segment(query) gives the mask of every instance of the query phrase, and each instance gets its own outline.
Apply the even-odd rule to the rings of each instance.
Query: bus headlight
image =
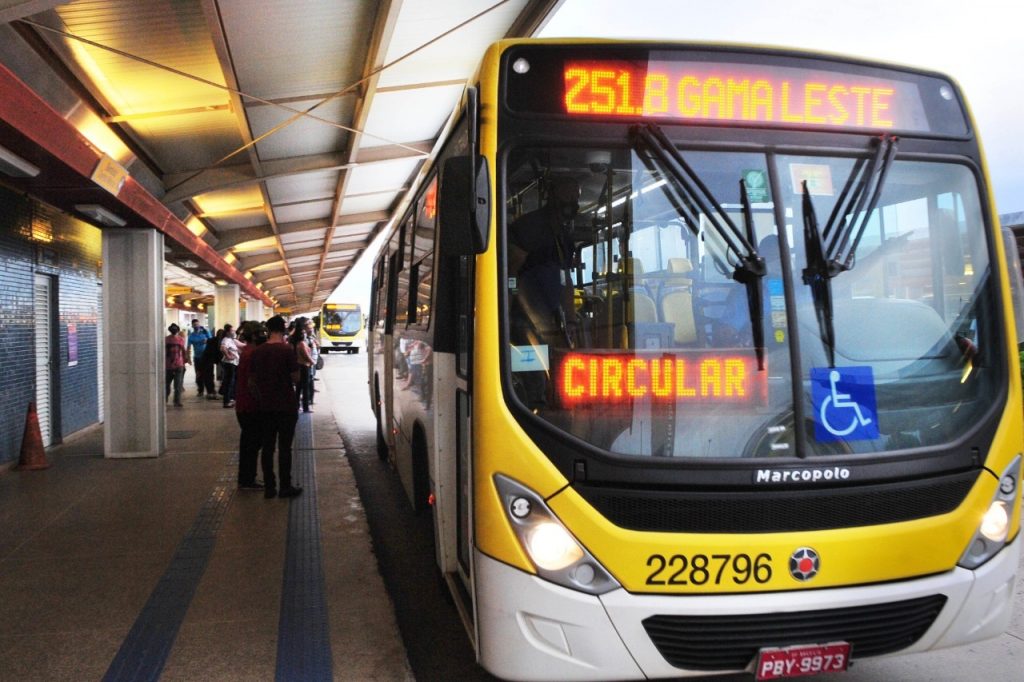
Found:
[[[563,586],[591,594],[602,594],[618,587],[618,583],[574,537],[557,518],[538,494],[516,481],[500,474],[495,474],[494,480],[508,520],[526,554],[534,565],[540,577]]]
[[[979,529],[981,534],[987,539],[993,542],[1001,542],[1005,541],[1009,527],[1009,514],[1006,502],[1000,500],[993,502],[989,509],[983,517],[982,522]]]
[[[565,528],[554,522],[542,522],[527,533],[525,545],[528,553],[535,564],[542,568],[554,571],[561,570],[582,558],[582,550]]]
[[[958,563],[961,567],[972,569],[979,567],[993,557],[1005,545],[1011,524],[1011,515],[1018,495],[1021,457],[1019,454],[1004,471],[999,481],[997,492],[988,509],[983,516],[976,532]]]

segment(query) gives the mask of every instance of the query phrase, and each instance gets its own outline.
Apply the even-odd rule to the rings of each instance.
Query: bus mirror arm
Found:
[[[485,159],[480,155],[452,157],[446,160],[443,167],[439,193],[440,240],[443,251],[449,255],[468,255],[479,254],[486,250],[489,237],[490,195],[489,170]]]

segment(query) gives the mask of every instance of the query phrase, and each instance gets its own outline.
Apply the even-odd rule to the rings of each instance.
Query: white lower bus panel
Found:
[[[759,594],[681,596],[635,595],[619,589],[598,597],[559,587],[476,552],[476,605],[480,663],[491,672],[508,680],[612,680],[686,677],[753,670],[758,644],[729,643],[730,619],[735,619],[738,633],[762,621],[767,629],[785,621],[786,613],[793,616],[791,628],[804,627],[815,633],[786,644],[816,644],[843,639],[828,633],[831,626],[841,633],[845,613],[829,614],[834,609],[856,609],[879,623],[878,629],[852,650],[854,660],[865,655],[864,650],[879,651],[879,655],[916,652],[959,645],[996,636],[1005,630],[1012,614],[1014,577],[1019,562],[1019,538],[974,572],[959,567],[942,575],[870,586]],[[658,616],[671,622],[674,617],[693,619],[681,627],[705,636],[714,618],[725,633],[717,648],[700,638],[692,647],[663,646],[677,664],[692,650],[705,662],[738,652],[737,662],[725,668],[690,668],[669,662],[650,637],[643,621]],[[887,634],[892,631],[904,638],[913,627],[898,622],[901,617],[917,623],[944,598],[937,616],[912,643],[895,643]],[[670,633],[669,640],[686,640],[686,634]]]

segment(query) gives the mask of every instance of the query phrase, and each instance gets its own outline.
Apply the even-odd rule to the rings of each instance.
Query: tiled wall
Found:
[[[59,375],[53,390],[53,413],[56,420],[50,425],[53,442],[98,421],[96,328],[101,266],[101,234],[98,229],[0,186],[0,465],[18,459],[28,404],[35,400],[35,367],[33,290],[35,274],[52,275],[57,299],[59,347],[58,358]],[[77,364],[69,364],[69,322],[77,328]]]

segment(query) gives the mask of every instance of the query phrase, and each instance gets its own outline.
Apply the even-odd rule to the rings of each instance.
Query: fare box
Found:
[[[825,673],[846,671],[848,666],[851,646],[846,642],[833,642],[828,644],[795,646],[783,648],[768,648],[760,650],[755,671],[757,681],[770,680],[815,675]]]

